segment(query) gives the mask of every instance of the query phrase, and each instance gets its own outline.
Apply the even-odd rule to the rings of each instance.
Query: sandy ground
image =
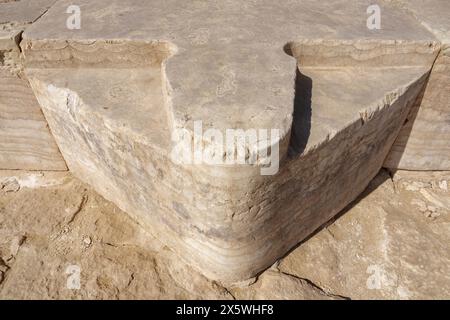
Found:
[[[0,171],[0,299],[271,299],[450,299],[450,172],[398,172],[392,177],[383,169],[360,197],[335,219],[322,228],[253,281],[226,286],[208,279],[178,259],[170,249],[149,234],[112,203],[104,199],[88,186],[67,173],[7,171]]]

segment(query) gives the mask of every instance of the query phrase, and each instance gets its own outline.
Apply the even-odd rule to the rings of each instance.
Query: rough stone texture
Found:
[[[0,1],[0,30],[17,29],[22,29],[28,25],[35,21],[45,13],[48,9],[52,5],[57,1],[55,0],[19,0],[17,1],[4,2]]]
[[[54,170],[67,170],[65,163],[52,136],[51,135],[48,126],[34,95],[27,81],[23,80],[7,71],[6,69],[0,68],[0,133],[1,137],[0,144],[0,169]]]
[[[450,205],[450,174],[437,173],[422,175],[412,172],[398,172],[394,177],[394,184],[385,172],[379,174],[362,196],[335,221],[303,243],[270,269],[259,276],[255,283],[236,287],[224,287],[207,279],[180,260],[173,252],[152,236],[117,207],[94,192],[90,187],[65,173],[30,173],[14,171],[0,173],[0,299],[127,299],[271,299],[339,299],[343,296],[353,299],[379,299],[384,298],[407,299],[448,299],[450,295],[449,263]],[[68,290],[66,268],[70,265],[80,265],[80,290]],[[380,272],[380,288],[368,289],[367,284],[374,272]],[[20,186],[15,192],[4,189],[14,183]]]
[[[156,233],[181,255],[213,278],[242,280],[269,265],[293,245],[335,214],[364,189],[365,185],[378,171],[423,82],[426,70],[413,68],[410,74],[404,71],[389,79],[373,77],[378,89],[387,93],[387,99],[381,93],[374,107],[354,112],[354,120],[350,121],[351,111],[349,107],[349,125],[333,135],[321,130],[311,130],[311,141],[316,142],[305,153],[285,160],[276,177],[261,177],[257,167],[230,168],[184,167],[173,164],[167,154],[170,150],[161,149],[164,139],[155,140],[157,133],[142,135],[135,131],[142,127],[126,121],[129,117],[119,117],[123,110],[114,108],[124,97],[109,105],[99,92],[110,93],[114,83],[121,83],[121,77],[136,79],[136,83],[128,82],[128,87],[135,92],[143,92],[147,97],[136,101],[155,101],[150,90],[140,91],[138,86],[155,80],[150,69],[117,73],[106,70],[67,70],[51,72],[47,77],[35,73],[31,77],[34,88],[70,169],[77,175],[97,188],[101,194],[112,200]],[[325,90],[323,96],[313,94],[314,102],[344,91],[328,91],[327,88],[338,88],[347,84],[358,75],[350,71],[329,71],[328,76],[340,73],[340,78],[327,78],[326,73],[320,70],[305,69],[305,74],[321,75],[314,88]],[[376,97],[379,91],[360,86],[354,89],[365,97]],[[89,81],[105,84],[106,90],[90,91]],[[353,188],[339,188],[338,186],[352,182]],[[156,109],[162,105],[146,104],[148,108]],[[149,79],[140,85],[139,79]],[[349,163],[347,155],[351,155],[353,160]],[[361,76],[370,75],[362,71]]]
[[[49,170],[67,170],[65,163],[50,132],[46,121],[31,89],[23,74],[23,61],[19,46],[23,30],[43,14],[55,1],[43,0],[33,1],[22,0],[9,2],[0,2],[0,137],[0,169]]]
[[[161,2],[127,1],[81,1],[83,28],[75,31],[65,28],[67,1],[57,3],[45,16],[25,32],[22,47],[26,56],[30,81],[54,135],[71,171],[146,227],[185,260],[212,279],[229,282],[248,279],[264,269],[342,209],[360,193],[379,170],[425,80],[439,49],[432,34],[417,24],[413,17],[397,10],[385,8],[384,29],[374,33],[366,28],[367,1],[318,3],[311,1],[294,1],[282,6],[269,1],[241,3],[220,1],[187,3],[178,1]],[[260,166],[176,165],[170,158],[172,131],[180,126],[191,131],[194,120],[202,120],[205,128],[275,128],[280,130],[280,171],[274,176],[260,176]],[[291,157],[286,154],[290,142]]]
[[[384,165],[389,168],[395,168],[411,170],[450,170],[450,15],[445,13],[450,12],[450,2],[445,0],[392,0],[410,13],[423,25],[434,34],[442,44],[442,49],[434,65],[425,90],[408,117],[408,121],[403,128],[398,137]]]
[[[2,31],[0,29],[0,51],[7,51],[15,49],[19,47],[20,37],[20,31],[16,30]]]
[[[227,289],[208,279],[180,261],[178,257],[170,250],[146,232],[113,204],[105,200],[87,186],[65,173],[35,173],[3,172],[0,178],[1,185],[0,196],[0,299],[9,299],[233,299],[233,295]],[[293,298],[329,298],[310,284],[294,280],[287,289]],[[68,290],[66,268],[71,265],[78,265],[81,269],[81,290]],[[20,185],[20,189],[15,192],[6,192],[4,187],[14,181]],[[273,275],[269,278],[275,283],[289,283],[285,276],[279,275],[280,279]],[[279,288],[278,294],[285,297],[283,288]]]
[[[240,288],[236,289],[232,289],[235,298],[249,300],[329,300],[340,300],[345,298],[328,294],[319,288],[316,287],[305,279],[302,279],[273,270],[267,270],[259,277],[257,282],[249,287]]]
[[[0,68],[6,69],[13,74],[21,74],[23,71],[23,64],[22,58],[20,54],[20,50],[19,45],[21,37],[22,30],[10,30],[4,31],[0,30]]]
[[[367,49],[364,44],[353,53],[350,46],[367,39],[382,40],[402,40],[427,41],[435,39],[411,17],[393,8],[383,7],[383,30],[378,32],[370,31],[366,25],[366,10],[371,1],[359,0],[350,4],[346,1],[336,0],[325,3],[310,0],[290,1],[282,5],[268,1],[248,2],[244,4],[236,1],[183,2],[178,0],[164,1],[93,1],[86,0],[78,2],[82,12],[82,26],[80,30],[66,29],[66,10],[71,1],[62,1],[53,6],[47,15],[25,33],[26,41],[23,45],[27,51],[27,62],[29,66],[61,67],[66,66],[116,66],[130,60],[134,63],[161,63],[164,70],[163,84],[171,126],[189,128],[194,120],[203,119],[204,126],[219,129],[232,128],[237,125],[241,128],[280,128],[282,137],[289,136],[292,119],[292,103],[295,93],[296,60],[286,54],[284,49],[287,44],[307,40],[349,40],[350,49],[344,51],[363,60],[384,64],[380,47],[368,52],[373,56],[363,55],[358,51]],[[114,40],[113,45],[102,49],[102,40]],[[133,42],[149,42],[148,47],[135,47]],[[127,41],[130,47],[124,48],[117,45],[122,41]],[[381,57],[373,58],[378,51]]]
[[[55,0],[20,0],[18,1],[12,1],[0,2],[0,66],[7,66],[12,72],[17,74],[22,72],[23,64],[20,53],[19,44],[23,30],[40,17],[57,1]]]
[[[450,295],[450,190],[448,186],[450,174],[422,175],[415,173],[399,172],[392,182],[387,172],[381,172],[368,188],[337,220],[324,228],[282,260],[279,267],[280,271],[302,278],[307,278],[325,291],[357,299],[448,299]]]

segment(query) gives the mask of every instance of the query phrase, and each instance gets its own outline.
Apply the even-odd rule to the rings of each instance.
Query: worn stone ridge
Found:
[[[80,1],[83,27],[79,30],[68,30],[65,25],[67,1],[58,2],[46,15],[24,33],[23,50],[26,57],[31,84],[69,168],[76,176],[92,185],[104,197],[113,201],[174,250],[179,256],[211,278],[224,282],[234,282],[251,278],[269,266],[354,200],[379,170],[426,79],[440,48],[433,35],[417,23],[412,16],[391,8],[385,11],[385,29],[376,34],[366,28],[366,1],[347,2],[336,0],[329,3],[294,1],[281,5],[268,1],[249,2],[221,1],[187,3],[180,1],[107,1]],[[248,165],[231,166],[176,163],[170,156],[173,146],[170,135],[179,128],[191,131],[196,120],[201,120],[205,129],[280,129],[280,170],[273,176],[262,176],[258,166]],[[344,10],[325,14],[330,7]],[[345,24],[336,22],[348,16]]]

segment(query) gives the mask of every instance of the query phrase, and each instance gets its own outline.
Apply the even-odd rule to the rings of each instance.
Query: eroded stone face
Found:
[[[281,5],[266,1],[249,2],[245,4],[235,1],[218,1],[183,3],[177,0],[165,1],[111,1],[85,1],[80,2],[82,26],[79,30],[71,30],[66,27],[68,1],[60,1],[50,9],[47,16],[25,32],[23,46],[27,46],[27,39],[34,40],[27,56],[29,66],[49,65],[53,60],[54,65],[87,64],[92,56],[97,57],[95,65],[111,60],[88,54],[96,47],[91,40],[142,41],[157,42],[160,51],[170,58],[163,63],[165,79],[164,89],[173,127],[192,127],[194,120],[203,120],[205,127],[223,130],[237,126],[241,128],[279,128],[281,137],[288,136],[292,120],[292,102],[295,96],[296,61],[285,52],[286,45],[297,40],[347,40],[358,43],[367,39],[386,40],[412,40],[427,41],[434,38],[410,16],[383,4],[383,31],[375,32],[367,28],[367,8],[370,3],[364,0],[352,2],[337,0],[328,3],[306,0],[289,2]]]
[[[43,115],[36,99],[27,81],[21,79],[5,68],[0,67],[0,132],[1,136],[0,145],[0,169],[44,170],[67,170],[66,165],[50,132],[46,121]]]
[[[278,268],[285,273],[310,280],[325,291],[355,299],[434,299],[438,297],[445,299],[450,296],[450,253],[448,249],[449,233],[450,194],[447,186],[448,174],[427,172],[422,173],[398,171],[392,180],[387,172],[382,171],[370,184],[366,191],[333,222],[329,224],[282,260]]]
[[[42,15],[55,1],[51,0],[39,0],[35,1],[22,0],[18,1],[0,1],[0,137],[0,169],[45,170],[67,170],[65,163],[51,134],[45,119],[23,72],[23,57],[19,46],[23,30]]]
[[[316,14],[318,27],[312,24],[308,14],[326,9],[323,4],[308,1],[290,2],[286,7],[270,3],[248,3],[242,8],[234,2],[193,3],[140,3],[114,2],[106,6],[100,2],[82,2],[83,28],[75,32],[66,29],[64,10],[67,3],[63,1],[52,8],[48,14],[25,33],[22,45],[28,64],[28,76],[53,133],[71,171],[125,211],[165,242],[182,258],[211,278],[226,282],[245,281],[269,266],[300,241],[342,209],[360,193],[379,170],[426,78],[439,49],[432,35],[400,11],[387,10],[385,31],[373,33],[366,28],[365,1],[346,6],[346,14],[361,17],[344,24],[336,23],[326,15]],[[273,128],[279,130],[279,170],[272,176],[261,176],[260,165],[217,165],[176,163],[171,157],[173,132],[181,127],[190,132],[196,120],[216,130]],[[265,18],[278,27],[268,28],[263,22]],[[180,25],[184,18],[192,24],[186,28]],[[110,24],[112,16],[123,23]],[[339,7],[344,3],[336,0],[332,5]]]
[[[394,169],[421,170],[450,170],[450,98],[449,94],[450,90],[450,47],[444,47],[436,60],[424,91],[419,97],[415,105],[408,117],[408,121],[402,129],[390,153],[383,166]]]
[[[446,1],[432,0],[421,1],[415,0],[411,1],[395,0],[393,2],[412,14],[422,25],[435,35],[442,44],[441,52],[435,62],[425,90],[420,96],[409,116],[407,122],[400,133],[385,163],[386,167],[394,169],[419,170],[450,170],[450,59],[450,18],[441,12],[450,12],[450,2]]]
[[[447,299],[450,295],[450,252],[448,248],[450,233],[450,174],[439,173],[397,172],[392,180],[387,172],[381,172],[354,205],[348,207],[344,214],[291,252],[252,282],[232,287],[224,287],[206,278],[179,259],[173,252],[113,204],[97,194],[91,187],[74,178],[68,173],[49,173],[10,171],[0,173],[0,208],[0,299],[262,299],[335,299],[343,297],[353,299]],[[70,289],[71,277],[78,275],[68,271],[79,266],[80,289]],[[11,191],[12,181],[18,187]]]
[[[35,21],[51,7],[57,0],[18,0],[16,1],[0,1],[0,29],[4,29],[13,28],[17,29],[29,24]]]

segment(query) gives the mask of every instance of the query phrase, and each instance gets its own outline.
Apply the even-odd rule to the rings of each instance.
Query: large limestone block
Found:
[[[394,0],[393,2],[399,5],[406,11],[411,13],[414,17],[440,40],[442,44],[442,49],[434,65],[425,90],[420,96],[411,112],[384,165],[386,167],[394,169],[419,170],[450,170],[450,15],[445,13],[450,12],[450,2],[438,0]]]
[[[32,86],[70,170],[128,213],[177,252],[180,257],[210,277],[225,282],[239,281],[255,276],[342,209],[360,193],[379,170],[426,78],[439,49],[432,36],[411,17],[394,10],[387,10],[386,30],[374,33],[366,28],[366,1],[359,1],[346,6],[344,0],[321,4],[311,1],[290,2],[284,6],[267,1],[244,4],[232,1],[186,3],[181,1],[149,2],[112,1],[81,2],[83,27],[76,31],[65,28],[65,11],[69,2],[57,2],[45,17],[26,31],[22,45],[27,61],[28,73]],[[181,163],[172,157],[172,134],[182,127],[190,135],[196,121],[202,121],[204,130],[211,127],[225,133],[227,129],[278,129],[281,135],[271,143],[273,155],[279,149],[279,170],[273,175],[261,175],[262,164],[220,165]],[[194,142],[213,149],[221,143],[193,133]],[[316,12],[326,12],[330,7],[346,9],[333,11],[331,16]],[[335,22],[350,16],[346,24]]]

